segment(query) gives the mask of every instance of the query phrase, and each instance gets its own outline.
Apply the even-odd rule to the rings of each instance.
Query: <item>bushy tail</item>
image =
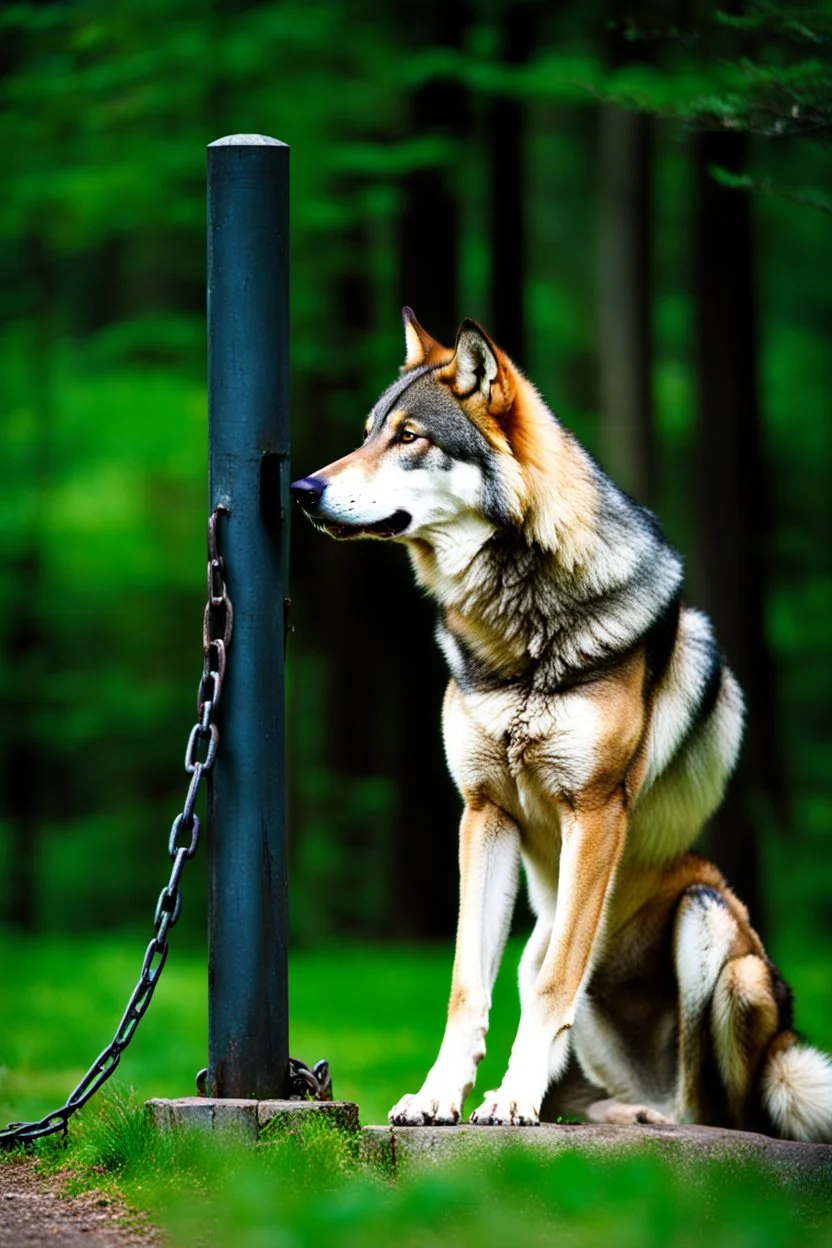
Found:
[[[832,1060],[820,1051],[799,1041],[789,1032],[777,1037],[766,1056],[761,1079],[761,1093],[764,1106],[778,1135],[783,1138],[816,1143],[832,1143]]]

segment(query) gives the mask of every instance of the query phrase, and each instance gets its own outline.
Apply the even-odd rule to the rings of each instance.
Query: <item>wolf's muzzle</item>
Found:
[[[326,487],[326,483],[312,476],[298,480],[290,484],[290,491],[292,499],[296,502],[309,514],[315,514],[322,496]]]

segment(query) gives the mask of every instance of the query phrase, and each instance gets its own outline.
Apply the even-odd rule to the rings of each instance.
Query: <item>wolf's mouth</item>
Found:
[[[381,538],[387,538],[396,536],[404,532],[410,524],[412,519],[411,515],[404,510],[399,509],[390,516],[374,523],[363,525],[355,525],[335,522],[324,519],[318,516],[310,516],[315,526],[325,531],[336,539],[345,539],[363,536],[371,536]]]

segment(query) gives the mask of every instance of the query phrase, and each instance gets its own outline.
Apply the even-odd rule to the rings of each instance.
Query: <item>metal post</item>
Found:
[[[221,711],[221,741],[209,794],[209,1096],[270,1098],[286,1095],[288,1072],[287,894],[284,812],[284,619],[288,566],[288,340],[289,336],[288,227],[289,147],[259,134],[222,137],[208,146],[208,367],[210,508],[225,504],[229,513],[220,524],[220,545],[235,619]]]

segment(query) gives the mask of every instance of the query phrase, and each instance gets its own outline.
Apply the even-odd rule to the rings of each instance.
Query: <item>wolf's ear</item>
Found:
[[[417,367],[436,357],[449,354],[446,349],[429,335],[418,322],[412,309],[406,306],[402,310],[405,333],[406,356],[402,371],[404,372]]]
[[[486,402],[489,412],[497,416],[507,411],[514,399],[515,389],[513,369],[508,357],[495,345],[477,322],[467,318],[461,323],[457,336],[454,356],[447,370],[447,377],[458,397],[467,399],[478,392]]]

